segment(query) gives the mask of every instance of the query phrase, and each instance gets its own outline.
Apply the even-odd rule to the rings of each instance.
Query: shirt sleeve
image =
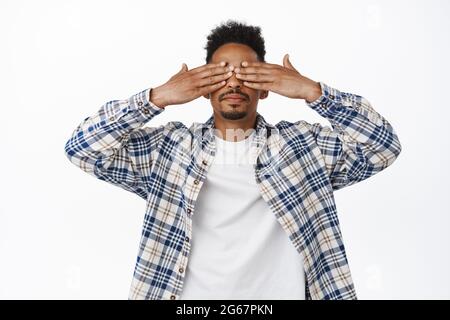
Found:
[[[323,126],[319,123],[309,124],[300,120],[297,125],[306,125],[314,137],[321,151],[334,190],[340,189],[370,177],[391,165],[401,152],[401,145],[397,135],[391,125],[385,118],[375,111],[369,102],[363,97],[355,94],[342,92],[321,82],[322,94],[317,100],[306,104],[328,120],[333,127]]]
[[[165,110],[155,105],[149,100],[150,88],[131,96],[127,99],[110,101],[101,106],[97,112],[84,120],[78,125],[65,145],[65,154],[72,163],[92,176],[110,183],[132,192],[145,199],[147,198],[148,188],[146,184],[145,173],[150,168],[153,158],[152,154],[162,136],[164,126],[142,128],[144,124]]]

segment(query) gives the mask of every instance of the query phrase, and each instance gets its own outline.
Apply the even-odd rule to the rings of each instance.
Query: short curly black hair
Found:
[[[265,62],[265,41],[261,34],[261,28],[257,26],[251,26],[244,23],[232,20],[228,20],[227,22],[223,23],[212,30],[211,32],[207,37],[207,43],[204,49],[207,49],[206,63],[210,63],[212,56],[217,49],[224,44],[232,42],[246,45],[253,49],[256,53],[259,61]]]

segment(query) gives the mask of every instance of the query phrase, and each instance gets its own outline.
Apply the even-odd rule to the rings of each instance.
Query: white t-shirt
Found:
[[[268,205],[262,197],[255,179],[255,172],[249,156],[250,142],[254,137],[255,131],[248,138],[237,142],[226,141],[216,135],[216,154],[207,174],[206,180],[198,197],[193,217],[191,251],[187,267],[181,299],[305,299],[305,283],[302,257],[291,242]]]

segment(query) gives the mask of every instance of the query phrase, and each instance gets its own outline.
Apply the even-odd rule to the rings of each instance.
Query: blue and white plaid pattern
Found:
[[[255,177],[261,193],[294,246],[303,257],[307,299],[357,299],[346,256],[334,200],[333,191],[366,179],[389,166],[401,152],[401,145],[391,125],[373,109],[367,100],[355,94],[345,93],[321,83],[322,96],[308,105],[330,121],[332,128],[315,123],[282,121],[274,125],[267,123],[261,115],[257,114],[255,138],[253,142]],[[180,296],[189,256],[192,233],[192,216],[195,212],[195,203],[215,153],[214,119],[212,115],[205,123],[193,123],[189,128],[177,121],[154,127],[144,127],[145,123],[164,110],[149,102],[150,88],[123,100],[114,100],[103,105],[97,113],[81,122],[65,145],[65,152],[71,162],[93,176],[135,193],[146,200],[147,204],[138,256],[128,299],[176,299]]]

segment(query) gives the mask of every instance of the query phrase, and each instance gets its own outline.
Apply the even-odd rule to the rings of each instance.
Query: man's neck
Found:
[[[246,139],[254,130],[256,127],[256,113],[254,116],[243,119],[237,120],[229,120],[221,118],[220,119],[214,114],[214,127],[216,130],[216,135],[220,135],[219,137],[224,140],[236,142]]]

